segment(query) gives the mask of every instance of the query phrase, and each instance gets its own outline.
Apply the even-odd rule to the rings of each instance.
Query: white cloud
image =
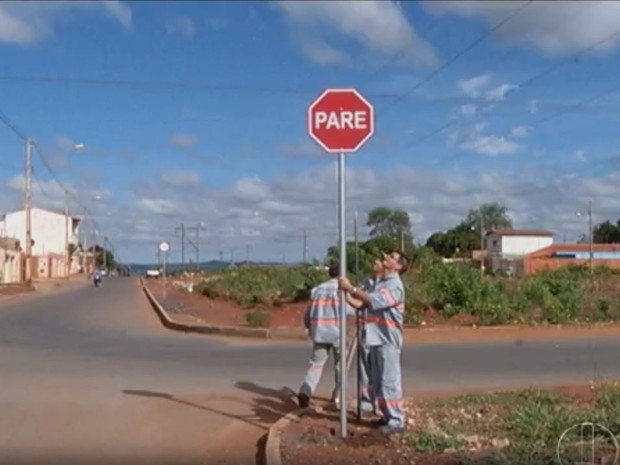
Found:
[[[587,162],[586,152],[583,150],[579,150],[575,151],[575,158],[579,161],[583,162]]]
[[[461,148],[467,149],[477,153],[493,156],[500,155],[513,154],[519,150],[519,144],[502,136],[490,135],[478,135],[471,139],[471,140],[461,143]]]
[[[485,96],[487,101],[492,102],[498,102],[503,101],[508,93],[518,88],[517,86],[510,84],[504,83],[486,92]]]
[[[98,189],[89,185],[81,186],[69,183],[63,183],[69,192],[69,210],[71,214],[79,216],[83,214],[83,205],[89,208],[92,213],[100,213],[105,207],[97,200],[107,200],[112,197],[112,193],[107,190]],[[66,199],[65,190],[54,179],[46,180],[36,178],[32,185],[32,190],[33,206],[64,211]],[[22,174],[13,176],[6,185],[14,196],[9,205],[1,205],[5,210],[11,208],[23,208],[23,202],[24,176]],[[76,203],[75,199],[79,199],[81,206]]]
[[[321,64],[331,64],[342,63],[344,52],[336,49],[328,40],[335,34],[355,41],[370,55],[390,59],[407,66],[435,66],[438,60],[434,48],[427,42],[419,37],[412,25],[408,21],[400,7],[393,2],[381,0],[369,0],[361,2],[331,0],[306,2],[280,1],[274,3],[284,14],[296,39],[302,44],[302,52],[312,60]]]
[[[71,11],[92,12],[102,14],[119,23],[126,29],[132,28],[132,13],[130,8],[124,3],[117,1],[57,1],[53,2],[43,1],[27,1],[21,2],[5,1],[0,3],[0,42],[23,45],[35,44],[53,36],[55,32],[55,26],[60,16]]]
[[[174,147],[181,148],[190,148],[194,146],[198,143],[198,138],[193,134],[181,133],[177,133],[172,135],[169,139],[169,144]]]
[[[450,134],[451,141],[457,144],[459,148],[481,154],[490,156],[507,155],[515,153],[520,149],[520,145],[516,142],[507,137],[487,134],[484,134],[485,124],[481,123],[469,128],[460,128]]]
[[[128,203],[136,212],[128,211],[124,216],[131,220],[124,227],[124,237],[148,241],[149,223],[152,231],[150,241],[162,231],[171,230],[181,221],[196,222],[204,219],[208,227],[209,244],[200,254],[205,257],[215,258],[220,250],[236,250],[237,257],[245,256],[245,244],[251,244],[253,257],[257,259],[277,259],[284,253],[292,259],[300,259],[303,231],[307,231],[310,256],[323,256],[325,249],[337,239],[336,178],[335,162],[326,166],[290,176],[268,180],[255,177],[241,179],[230,187],[207,192],[203,196],[184,194],[180,191],[165,198],[143,195],[138,201]],[[611,173],[602,178],[588,178],[582,175],[570,179],[558,167],[550,171],[540,169],[520,178],[515,173],[486,170],[475,174],[450,171],[426,171],[400,166],[383,171],[349,168],[347,175],[349,233],[354,210],[358,210],[363,224],[366,212],[376,206],[385,205],[406,209],[412,218],[414,235],[423,242],[431,232],[452,227],[467,214],[468,209],[489,201],[504,201],[515,218],[528,224],[516,223],[516,227],[545,228],[574,237],[586,226],[574,216],[575,206],[591,195],[598,199],[595,203],[601,217],[617,215],[620,210],[620,173]],[[141,226],[139,232],[134,225],[138,219]],[[551,171],[555,175],[550,182]]]
[[[228,255],[232,248],[236,258],[244,258],[246,245],[250,245],[253,260],[279,260],[284,253],[291,260],[301,259],[303,233],[305,228],[310,257],[323,257],[327,247],[336,241],[338,229],[336,163],[330,162],[319,168],[277,178],[244,177],[228,187],[209,189],[200,185],[191,190],[167,187],[163,194],[161,179],[135,185],[129,196],[117,199],[90,186],[71,185],[70,190],[86,204],[88,198],[103,194],[101,202],[89,202],[101,230],[121,253],[124,260],[154,261],[154,243],[168,239],[173,245],[170,261],[180,260],[179,239],[173,231],[182,222],[189,226],[204,221],[207,228],[201,250],[202,259],[217,258],[222,250]],[[405,209],[412,219],[412,228],[416,239],[423,241],[433,232],[455,226],[467,213],[468,209],[489,201],[505,202],[517,222],[515,227],[546,228],[560,234],[566,233],[573,241],[588,225],[573,213],[588,198],[593,197],[598,222],[608,218],[617,219],[620,208],[620,172],[610,170],[602,177],[589,177],[581,171],[575,176],[564,166],[530,166],[530,172],[518,173],[485,169],[466,173],[444,169],[433,171],[401,166],[380,170],[349,167],[347,171],[348,205],[347,209],[348,233],[352,233],[353,212],[358,210],[362,225],[367,211],[381,204]],[[62,210],[65,197],[55,182],[41,180],[41,189],[35,185],[34,200],[36,205]],[[0,197],[0,209],[19,208],[22,203],[23,176],[15,176]],[[474,128],[482,134],[484,124]],[[360,234],[363,239],[367,231],[362,227]]]
[[[477,113],[477,106],[473,104],[465,104],[460,107],[460,114],[465,117],[472,117],[476,115]]]
[[[169,171],[161,174],[160,177],[161,181],[166,185],[171,187],[182,188],[191,188],[200,185],[200,178],[197,172],[193,171],[185,170],[180,170],[176,171]]]
[[[530,134],[533,129],[532,127],[528,126],[516,126],[512,128],[510,133],[511,137],[516,138],[522,138],[526,137]]]
[[[179,205],[173,201],[169,199],[153,198],[141,198],[135,201],[136,208],[143,213],[149,214],[162,215],[169,215],[178,212]]]
[[[483,90],[488,84],[491,78],[487,73],[483,75],[476,76],[469,79],[459,81],[458,84],[459,89],[468,97],[476,98],[480,96]]]
[[[538,112],[539,110],[539,101],[534,99],[535,100],[530,100],[528,103],[528,109],[529,113],[534,114]]]
[[[494,33],[492,37],[503,43],[526,45],[549,55],[570,55],[580,51],[617,31],[620,27],[620,3],[605,1],[538,1],[530,4]],[[431,13],[439,15],[448,14],[474,18],[484,18],[489,25],[494,25],[506,17],[525,2],[451,1],[424,1],[424,8]],[[599,52],[606,53],[616,49],[620,41],[620,35],[597,48]]]
[[[319,39],[315,39],[311,40],[304,40],[300,41],[300,47],[303,53],[313,62],[323,66],[338,65],[345,65],[350,63],[351,61],[345,53],[339,51],[328,44],[324,41]]]
[[[186,37],[187,38],[191,38],[195,36],[197,29],[195,22],[191,18],[184,16],[180,16],[169,20],[166,24],[166,32],[169,34],[178,34]]]
[[[286,156],[291,157],[315,157],[325,155],[325,152],[315,142],[310,140],[306,140],[298,144],[291,144],[285,143],[279,144],[277,148],[279,152]]]

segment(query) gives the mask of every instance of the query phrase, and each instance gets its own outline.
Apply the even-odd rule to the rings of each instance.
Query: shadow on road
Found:
[[[244,381],[235,383],[236,388],[249,392],[257,396],[252,398],[255,417],[266,423],[273,423],[283,416],[295,409],[299,408],[297,402],[293,399],[296,399],[296,394],[291,388],[285,387],[278,389],[274,389],[257,385],[251,382]]]
[[[199,409],[235,420],[241,421],[263,430],[268,430],[270,426],[267,426],[261,422],[260,418],[256,419],[254,415],[239,415],[233,414],[201,404],[176,397],[170,394],[146,390],[131,390],[127,389],[122,391],[124,394],[141,397],[153,398],[157,398]]]

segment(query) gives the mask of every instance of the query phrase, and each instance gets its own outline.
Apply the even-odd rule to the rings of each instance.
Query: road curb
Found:
[[[307,340],[306,336],[298,331],[285,328],[276,328],[272,329],[260,328],[247,328],[232,326],[221,326],[198,324],[190,324],[178,322],[172,318],[161,304],[155,297],[145,284],[143,278],[140,278],[140,285],[163,325],[167,328],[185,332],[233,337],[257,338],[262,339],[300,339]]]
[[[282,465],[281,451],[280,450],[282,430],[291,423],[300,420],[302,416],[313,411],[313,407],[309,407],[305,408],[301,408],[287,414],[274,423],[269,429],[265,446],[265,465]]]

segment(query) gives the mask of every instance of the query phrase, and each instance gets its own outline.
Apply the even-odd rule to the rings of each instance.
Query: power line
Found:
[[[460,51],[442,65],[437,68],[419,81],[405,93],[400,95],[386,106],[382,111],[383,114],[387,109],[392,107],[399,103],[412,94],[416,90],[424,84],[428,82],[438,75],[443,71],[451,66],[463,56],[475,48],[502,27],[514,18],[533,2],[533,0],[529,0],[517,8],[507,16],[491,28],[484,34],[473,42]]]
[[[528,128],[534,128],[557,118],[577,109],[601,99],[616,92],[620,91],[620,83],[611,88],[590,97],[588,97],[578,102],[572,104],[549,115],[545,116],[527,124]],[[439,160],[438,164],[441,164],[452,161],[461,155],[457,153],[443,158]]]
[[[574,63],[580,57],[597,47],[613,39],[620,34],[620,29],[613,33],[602,38],[590,45],[583,48],[574,55],[570,57],[553,64],[532,76],[515,86],[514,90],[526,87],[563,66],[570,63]],[[447,129],[460,123],[464,120],[463,116],[456,118],[429,132],[417,138],[409,144],[405,148],[410,148],[442,132]],[[496,103],[496,105],[503,104],[512,92],[508,91],[504,96],[504,99]]]
[[[27,140],[27,136],[22,132],[12,120],[1,111],[0,112],[0,121],[6,126],[16,135],[24,142]]]

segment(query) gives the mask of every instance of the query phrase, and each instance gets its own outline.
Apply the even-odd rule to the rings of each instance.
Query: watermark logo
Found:
[[[601,424],[589,422],[582,422],[571,427],[563,432],[558,441],[556,449],[556,455],[559,465],[600,465],[600,459],[601,455],[607,458],[604,464],[611,465],[617,465],[620,453],[620,448],[617,440],[613,433],[607,428]],[[571,454],[567,453],[570,446],[575,451]]]

